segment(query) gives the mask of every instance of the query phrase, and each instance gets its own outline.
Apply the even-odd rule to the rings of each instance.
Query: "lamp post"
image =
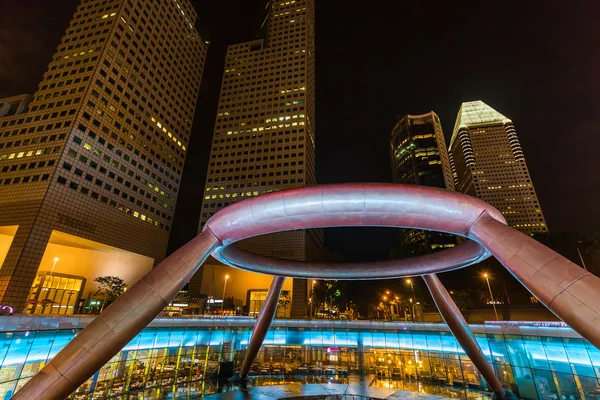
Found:
[[[416,299],[415,290],[414,292],[414,287],[412,279],[408,278],[407,280],[406,278],[406,283],[410,285],[412,293],[414,298]]]
[[[387,295],[383,295],[382,298],[383,302],[381,304],[383,305],[384,309],[384,319],[387,319],[386,316],[385,316],[388,311],[387,312],[387,308],[384,303],[384,302],[388,302],[388,297]],[[390,308],[390,320],[393,313],[393,307],[390,300],[389,304]],[[387,291],[385,292],[389,294],[389,291]]]
[[[586,266],[583,258],[581,253],[579,249],[579,247],[576,247],[578,254],[582,264],[583,268],[587,271],[587,267]]]
[[[222,313],[224,308],[225,292],[227,284],[228,278],[229,280],[229,275],[225,275],[225,279],[224,283],[222,299],[221,308],[221,313]]]
[[[488,276],[490,276],[486,273],[483,274],[483,275],[486,280],[487,284],[490,294],[490,296],[494,311],[495,315],[496,321],[500,321],[499,320],[496,308],[495,302],[491,288],[491,287]]]
[[[314,286],[317,282],[316,280],[312,280],[311,287],[310,298],[309,296],[310,312],[309,317],[312,318],[313,318],[313,304],[314,290]]]
[[[53,264],[50,272],[50,276],[52,276],[52,274],[58,261],[60,260],[58,259],[60,258],[56,257],[53,260]]]
[[[71,290],[72,291],[66,292],[68,293],[68,297],[66,306],[65,311],[65,315],[68,314],[68,310],[70,302],[70,300],[73,294],[75,294],[75,291]],[[74,309],[72,314],[75,314],[75,309]]]
[[[394,311],[396,311],[399,316],[399,312],[400,314],[399,303],[400,297],[395,293],[389,290],[384,291],[388,297],[389,295],[390,301],[389,300],[390,306],[390,311],[392,316],[394,315]],[[394,305],[396,306],[396,310],[394,310]],[[387,300],[387,299],[388,298],[384,299]]]
[[[42,313],[43,314],[45,313],[45,309],[48,304],[48,303],[53,302],[52,301],[48,299],[50,292],[52,284],[52,275],[56,265],[60,258],[56,257],[53,260],[53,264],[51,268],[51,270],[47,278],[48,278],[48,287],[45,287],[46,285],[41,289],[46,291],[44,298],[41,303],[44,303]],[[50,310],[50,315],[52,312],[52,307]],[[60,314],[60,310],[59,308],[59,312]],[[46,281],[46,279],[43,280]]]

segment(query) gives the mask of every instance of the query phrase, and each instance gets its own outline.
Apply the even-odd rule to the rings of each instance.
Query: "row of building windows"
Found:
[[[44,121],[53,118],[64,117],[68,115],[73,115],[77,112],[75,108],[70,110],[64,110],[59,113],[58,111],[51,114],[37,115],[24,118],[7,118],[0,126],[2,128],[13,126],[19,126],[23,124],[28,124],[32,122]],[[51,124],[34,126],[27,128],[16,129],[11,131],[7,130],[0,136],[4,137],[15,136],[17,135],[36,132],[70,126],[72,121],[59,121]],[[78,97],[78,101],[73,103],[77,104],[80,100]],[[72,104],[70,102],[64,105]]]
[[[55,160],[47,160],[43,161],[17,164],[10,166],[6,166],[2,167],[1,172],[10,172],[19,170],[30,169],[38,168],[51,167],[55,164]]]
[[[64,140],[67,134],[55,134],[53,135],[49,135],[21,140],[19,140],[12,142],[8,142],[0,143],[0,149],[7,148],[15,147],[32,145],[34,144],[50,142],[58,140]],[[23,152],[13,153],[9,155],[5,154],[0,156],[0,161],[1,161],[7,158],[10,159],[15,158],[15,154],[19,154]],[[37,150],[36,153],[37,155],[37,152],[42,150]],[[16,157],[18,158],[22,157],[22,154],[20,157]]]
[[[0,179],[0,185],[7,185],[25,183],[32,183],[40,181],[47,181],[49,178],[49,174],[45,174],[41,175],[40,174],[36,175],[30,175],[21,177],[17,177],[2,179]]]

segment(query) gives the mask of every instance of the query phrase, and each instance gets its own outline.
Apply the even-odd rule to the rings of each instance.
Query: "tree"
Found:
[[[574,232],[559,230],[554,230],[542,233],[536,233],[532,236],[535,239],[581,267],[585,266],[588,270],[596,275],[600,275],[600,231],[596,232],[592,237],[588,239]]]
[[[463,314],[468,308],[473,308],[477,305],[485,304],[488,297],[489,297],[486,291],[477,288],[469,289],[462,288],[458,289],[451,290],[451,296],[458,308]]]
[[[290,305],[291,301],[290,297],[289,292],[286,291],[281,294],[278,302],[278,306],[283,310],[283,313],[284,319],[287,315],[287,309]]]
[[[337,311],[341,303],[341,294],[340,285],[337,280],[324,280],[319,282],[319,284],[314,286],[314,292],[317,304],[321,303],[324,309],[328,311],[330,310]]]
[[[94,281],[98,283],[98,290],[93,294],[96,296],[103,295],[103,301],[101,311],[113,302],[124,293],[127,287],[126,283],[122,279],[118,277],[112,276],[104,276],[102,277],[97,277]]]
[[[390,248],[389,255],[389,259],[402,259],[431,253],[431,249],[425,244],[427,242],[411,242],[401,241],[401,243],[394,246]]]

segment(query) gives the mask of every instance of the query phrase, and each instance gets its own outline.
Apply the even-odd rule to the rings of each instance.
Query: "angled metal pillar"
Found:
[[[279,276],[275,276],[273,280],[265,301],[259,313],[246,354],[241,366],[239,378],[245,380],[256,357],[262,345],[276,312],[280,295],[285,279],[285,277]]]
[[[435,303],[441,315],[458,342],[492,390],[499,399],[504,398],[505,392],[500,381],[496,376],[493,368],[487,360],[476,340],[472,334],[464,317],[439,279],[435,274],[422,276],[423,277],[431,293]]]
[[[499,222],[485,211],[469,229],[468,236],[474,238],[488,249],[507,269],[518,280],[553,313],[600,350],[600,278],[570,261],[527,235]]]
[[[48,400],[65,399],[123,348],[163,310],[198,269],[213,250],[222,244],[209,229],[205,231],[157,265],[154,269],[141,279],[97,317],[69,343],[38,373],[29,380],[14,396],[14,400]]]

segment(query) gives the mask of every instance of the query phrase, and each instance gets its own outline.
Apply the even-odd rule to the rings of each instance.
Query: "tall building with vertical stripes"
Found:
[[[509,225],[527,234],[547,231],[547,227],[535,189],[531,179],[524,155],[512,121],[482,101],[473,101],[462,104],[457,117],[449,147],[456,190],[480,198],[497,208],[505,217]]]

